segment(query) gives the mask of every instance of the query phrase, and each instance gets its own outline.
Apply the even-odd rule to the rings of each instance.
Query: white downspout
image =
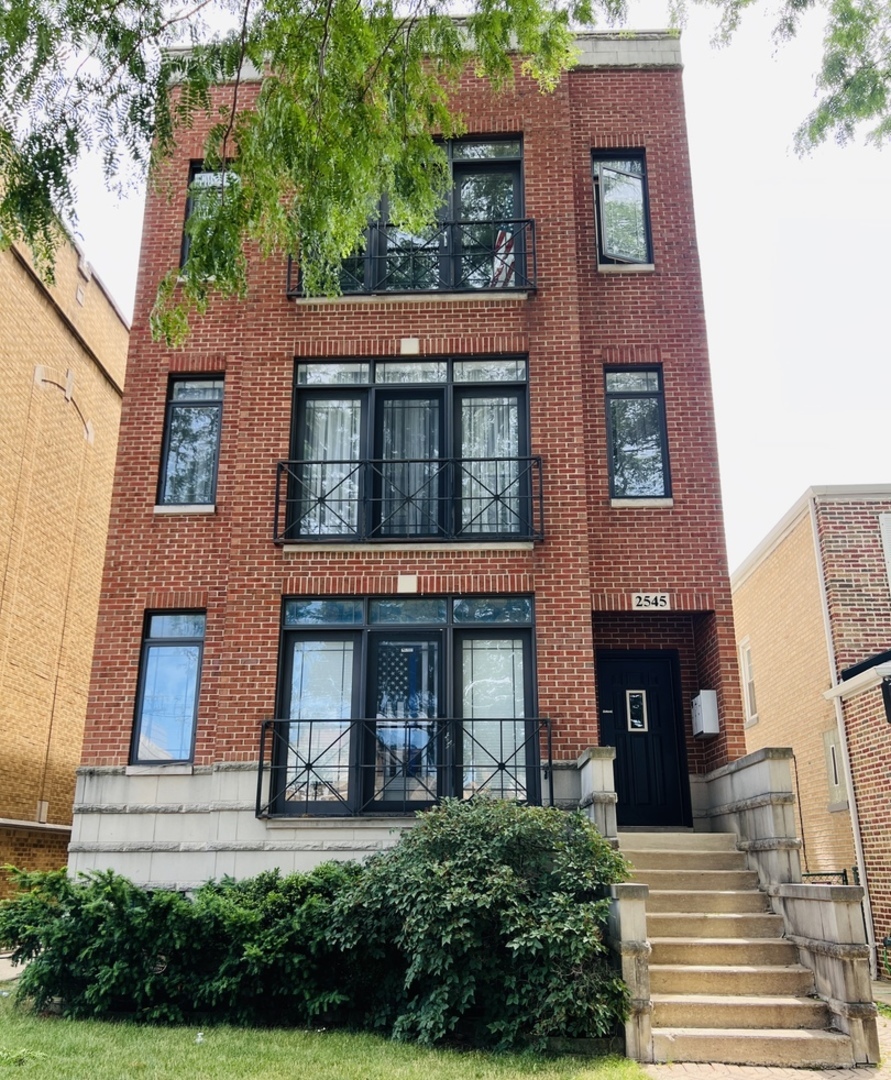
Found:
[[[835,696],[834,701],[849,810],[853,834],[859,879],[864,891],[863,901],[867,940],[870,952],[870,972],[873,979],[877,977],[877,951],[859,819],[845,727],[843,703],[841,696]],[[829,664],[831,687],[838,686],[836,656],[832,635],[827,591],[819,539],[816,509],[816,494],[809,495],[809,507],[825,634]]]

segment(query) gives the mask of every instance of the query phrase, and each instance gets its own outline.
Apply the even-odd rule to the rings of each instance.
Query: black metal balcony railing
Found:
[[[510,458],[305,461],[278,462],[275,502],[274,539],[275,543],[345,540],[543,540],[542,462],[540,456]]]
[[[550,725],[548,719],[402,719],[307,720],[269,719],[261,727],[256,813],[258,818],[303,815],[341,815],[410,813],[431,805],[448,796],[466,799],[483,794],[531,805],[542,805],[542,776],[545,776],[547,804],[553,805]]]
[[[528,291],[536,288],[536,254],[534,221],[530,218],[441,222],[417,234],[408,233],[380,221],[368,227],[365,251],[343,260],[340,282],[343,295],[397,292],[464,291],[494,290],[503,291]],[[288,259],[287,296],[304,296],[296,262]]]

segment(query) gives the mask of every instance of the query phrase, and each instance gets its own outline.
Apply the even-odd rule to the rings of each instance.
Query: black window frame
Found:
[[[191,764],[194,758],[204,653],[207,631],[207,614],[205,609],[153,609],[144,613],[137,691],[135,699],[129,758],[130,765],[174,765]],[[191,726],[188,755],[181,757],[147,757],[141,755],[140,748],[145,719],[145,704],[151,655],[154,651],[182,646],[196,647],[198,651],[194,671],[194,694],[191,711]],[[152,634],[153,619],[178,616],[201,617],[203,621],[202,634],[198,636]]]
[[[158,482],[156,496],[156,506],[214,506],[216,501],[222,433],[223,411],[225,392],[225,377],[223,373],[212,373],[204,374],[183,373],[169,376],[168,383]],[[217,413],[215,442],[212,453],[211,472],[212,478],[209,498],[202,501],[187,501],[169,497],[166,492],[170,468],[171,453],[173,449],[174,414],[178,409],[212,409]],[[176,387],[186,383],[221,383],[219,398],[176,398]]]
[[[667,427],[664,375],[662,365],[633,366],[623,365],[611,365],[604,368],[604,385],[610,499],[633,500],[672,498],[672,486]],[[661,456],[662,490],[659,494],[653,492],[633,494],[617,490],[617,448],[615,444],[612,402],[619,400],[654,400],[657,404],[657,415],[659,426],[659,443]],[[658,379],[658,390],[609,390],[609,378],[610,374],[655,374]]]
[[[288,720],[294,641],[352,641],[355,646],[352,659],[351,723],[356,725],[357,738],[351,739],[349,750],[349,788],[346,800],[299,800],[289,807],[283,794],[273,797],[270,808],[273,816],[317,815],[322,816],[390,816],[429,808],[447,797],[463,797],[462,724],[465,719],[462,715],[460,645],[465,640],[494,638],[519,640],[522,644],[524,715],[513,720],[524,727],[524,746],[532,750],[523,767],[528,804],[540,805],[542,794],[542,764],[537,737],[541,731],[537,708],[536,618],[534,595],[522,594],[474,596],[462,594],[410,595],[374,595],[356,596],[283,596],[277,685],[276,724],[298,723]],[[370,715],[373,680],[371,662],[375,645],[385,638],[410,642],[421,637],[437,640],[440,648],[439,706],[436,719],[456,721],[436,740],[436,796],[428,800],[390,801],[373,797],[374,766],[371,730],[380,718]],[[362,620],[351,624],[321,621],[311,625],[286,625],[287,604],[296,601],[361,604]],[[459,622],[455,617],[455,602],[481,600],[528,601],[530,613],[528,621]],[[415,601],[443,602],[447,613],[444,621],[380,622],[370,617],[373,603]],[[287,747],[279,741],[272,754],[273,769],[280,767]]]
[[[200,175],[216,176],[220,178],[219,184],[206,186],[215,186],[221,189],[224,178],[228,176],[237,181],[237,175],[225,167],[216,166],[208,167],[207,163],[201,159],[190,160],[187,185],[187,193],[184,211],[179,263],[179,267],[183,268],[188,258],[191,242],[191,237],[187,229],[188,222],[193,212],[196,200],[194,186],[196,178]]]
[[[531,463],[513,491],[518,506],[514,528],[506,532],[480,527],[459,528],[455,523],[460,521],[464,498],[457,478],[437,477],[433,498],[438,500],[436,526],[427,531],[384,530],[379,477],[372,468],[370,480],[360,483],[356,529],[339,532],[299,532],[294,523],[295,513],[299,521],[300,501],[291,491],[287,541],[361,542],[367,540],[389,542],[442,540],[456,538],[472,542],[501,539],[538,539],[533,520],[541,517],[540,507],[536,510],[535,479],[530,468],[541,469],[531,454],[531,426],[529,392],[529,362],[526,354],[509,354],[493,356],[353,357],[319,360],[300,358],[295,362],[292,410],[291,455],[295,463],[299,463],[306,430],[305,403],[314,400],[354,400],[360,403],[359,437],[361,449],[356,462],[380,462],[382,455],[383,404],[391,400],[439,400],[440,410],[437,454],[430,460],[439,462],[475,460],[464,456],[461,435],[461,403],[476,396],[500,396],[516,399],[518,423],[516,461]],[[338,384],[300,383],[300,367],[324,366],[336,363],[368,365],[367,381]],[[402,383],[377,380],[378,365],[408,364],[445,364],[446,379]],[[524,378],[511,379],[455,379],[455,365],[505,361],[524,365]]]
[[[363,251],[344,260],[341,273],[341,290],[344,295],[404,292],[433,292],[493,290],[502,291],[534,289],[534,265],[530,270],[529,261],[534,262],[534,231],[525,218],[524,153],[522,134],[500,134],[491,136],[479,134],[442,142],[451,178],[449,193],[436,218],[439,224],[437,245],[430,266],[436,264],[435,283],[393,282],[388,260],[390,225],[388,218],[388,198],[381,198],[379,218],[366,229]],[[459,194],[459,177],[472,173],[482,174],[510,173],[513,181],[513,214],[503,221],[517,224],[510,232],[511,256],[499,262],[499,269],[506,270],[509,263],[513,283],[492,281],[486,285],[470,285],[465,279],[466,244],[468,228],[476,219],[465,218],[461,213]],[[460,146],[501,144],[505,146],[518,143],[518,154],[475,158],[460,156]],[[497,238],[492,249],[498,251]]]
[[[654,262],[648,175],[645,149],[616,149],[592,151],[591,163],[594,203],[597,263],[600,267],[651,266]],[[604,243],[605,232],[604,223],[603,188],[599,167],[611,163],[616,165],[623,162],[634,162],[640,164],[640,173],[627,173],[640,182],[646,251],[646,257],[640,259],[605,250]]]

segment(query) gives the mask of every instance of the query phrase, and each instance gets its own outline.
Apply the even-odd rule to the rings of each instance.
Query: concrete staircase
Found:
[[[709,1062],[815,1068],[852,1066],[854,1058],[850,1037],[829,1029],[830,1017],[826,1006],[814,996],[813,972],[798,963],[796,947],[783,939],[782,917],[771,913],[766,895],[758,890],[756,873],[746,869],[744,854],[736,849],[736,837],[730,834],[619,831],[619,848],[635,868],[631,880],[648,884],[647,929],[652,951],[649,965],[654,1053],[656,1062]]]

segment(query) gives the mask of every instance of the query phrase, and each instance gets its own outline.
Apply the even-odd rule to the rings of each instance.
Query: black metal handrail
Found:
[[[545,779],[547,804],[554,805],[550,720],[544,718],[468,719],[419,717],[392,719],[312,720],[269,719],[261,725],[256,806],[257,818],[315,815],[353,816],[374,813],[410,813],[429,806],[448,796],[466,799],[485,794],[529,805],[542,805],[542,775]]]
[[[417,234],[408,233],[385,222],[372,223],[367,229],[365,250],[344,260],[340,276],[341,291],[344,295],[398,292],[413,293],[439,291],[528,291],[536,289],[536,252],[534,219],[489,219],[440,222]],[[288,259],[287,296],[304,296],[296,261]]]
[[[843,869],[836,871],[813,872],[801,873],[802,881],[807,881],[815,884],[840,885],[848,885],[849,882],[847,869]]]
[[[275,543],[348,541],[437,540],[540,540],[544,539],[542,465],[541,456],[526,457],[280,461],[277,466],[273,536]]]

